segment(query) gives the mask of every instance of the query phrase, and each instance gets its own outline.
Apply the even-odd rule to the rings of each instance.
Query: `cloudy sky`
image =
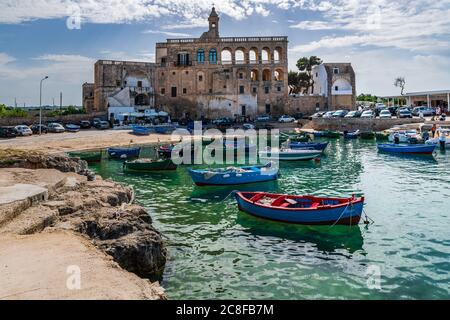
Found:
[[[371,93],[379,95],[398,94],[399,89],[392,86],[395,76],[405,76],[407,84],[407,91],[450,89],[450,0],[399,0],[395,1],[375,0],[221,0],[216,2],[216,7],[221,17],[221,36],[287,35],[289,39],[289,61],[291,69],[295,69],[295,61],[302,56],[317,55],[327,62],[352,62],[357,74],[357,93]],[[199,0],[0,0],[0,103],[13,104],[16,97],[18,104],[35,105],[39,103],[39,80],[46,75],[50,77],[45,84],[44,104],[51,104],[53,98],[58,102],[59,92],[63,91],[65,104],[81,104],[81,83],[93,81],[93,63],[98,59],[153,61],[155,42],[163,41],[167,38],[198,37],[207,27],[206,19],[210,11],[213,1]]]

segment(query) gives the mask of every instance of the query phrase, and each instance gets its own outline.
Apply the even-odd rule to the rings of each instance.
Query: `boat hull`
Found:
[[[176,165],[170,160],[166,160],[162,161],[142,162],[125,162],[124,166],[125,170],[130,171],[140,172],[155,171],[168,171],[175,170],[177,169],[177,165]]]
[[[237,172],[231,172],[217,173],[214,175],[209,177],[207,171],[203,170],[189,170],[189,173],[192,179],[197,186],[217,186],[234,185],[238,185],[256,183],[270,181],[278,179],[278,169],[271,169],[262,175],[260,168],[252,167],[243,167],[243,169],[249,169],[254,171],[241,173]]]
[[[133,129],[133,134],[141,136],[147,136],[151,134],[151,129],[149,128],[138,126],[134,126]]]
[[[102,152],[87,152],[83,153],[69,153],[69,156],[75,158],[80,158],[80,160],[83,160],[89,163],[92,163],[101,162],[102,158]]]
[[[297,209],[275,208],[256,204],[244,196],[245,193],[238,192],[235,196],[238,204],[239,210],[247,213],[256,217],[274,221],[296,224],[309,225],[357,225],[360,221],[362,215],[364,203],[364,198],[356,199],[350,203],[336,207],[333,207],[321,209]]]
[[[300,149],[304,149],[317,150],[324,151],[327,147],[329,143],[328,142],[322,143],[306,143],[308,142],[302,143],[301,142],[299,143],[291,142],[289,146],[292,149],[296,149],[296,150]]]
[[[135,158],[139,157],[140,152],[142,148],[129,148],[125,149],[119,148],[109,148],[107,151],[109,156],[112,158],[119,159],[124,159]]]
[[[265,151],[259,153],[260,158],[266,160],[292,161],[305,161],[312,160],[317,158],[321,156],[321,151],[312,152],[308,153],[294,152],[265,152]],[[304,151],[308,151],[309,150],[302,150]]]
[[[402,154],[427,154],[431,155],[437,146],[433,145],[422,144],[408,145],[386,144],[379,144],[377,149],[381,152],[391,153]]]

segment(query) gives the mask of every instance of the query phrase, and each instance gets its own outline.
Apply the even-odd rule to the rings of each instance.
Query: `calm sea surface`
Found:
[[[170,255],[162,282],[170,299],[450,299],[450,152],[444,153],[438,151],[435,157],[421,156],[396,156],[378,153],[375,141],[346,141],[335,139],[331,143],[320,163],[308,162],[281,163],[281,177],[278,181],[242,187],[195,187],[184,165],[175,172],[143,174],[125,174],[119,161],[105,161],[92,167],[102,176],[134,186],[137,193],[137,201],[148,208],[156,226],[165,236]],[[239,212],[233,198],[228,196],[234,189],[332,196],[349,196],[363,193],[366,197],[366,212],[375,224],[352,227],[340,226],[298,226],[261,220]],[[151,148],[146,148],[143,156],[152,154]],[[380,271],[380,283],[376,281]]]

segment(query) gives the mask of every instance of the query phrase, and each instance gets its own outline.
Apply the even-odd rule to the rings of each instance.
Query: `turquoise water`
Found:
[[[212,187],[202,188],[194,186],[187,172],[187,167],[181,167],[175,172],[144,174],[123,174],[121,161],[105,161],[93,167],[100,175],[135,186],[137,201],[148,208],[157,228],[163,232],[170,254],[162,282],[170,299],[420,299],[450,299],[450,152],[444,153],[438,151],[434,158],[427,156],[396,156],[378,153],[375,142],[344,140],[333,139],[321,163],[307,162],[281,163],[281,177],[278,181],[241,187],[240,190],[274,191],[282,193],[345,196],[363,193],[366,197],[366,212],[375,224],[352,227],[342,226],[298,226],[261,220],[239,212],[233,198],[227,197],[236,187]],[[380,271],[379,286],[370,277],[373,270]]]

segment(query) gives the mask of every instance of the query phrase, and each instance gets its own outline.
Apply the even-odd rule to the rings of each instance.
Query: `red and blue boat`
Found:
[[[378,149],[381,153],[382,152],[401,154],[432,154],[436,147],[436,145],[420,144],[378,144]]]
[[[214,169],[202,170],[189,170],[189,173],[194,182],[198,186],[216,186],[233,185],[246,184],[269,181],[276,180],[278,176],[279,169],[274,167],[270,162],[267,166],[257,166],[235,167]]]
[[[265,219],[282,222],[307,225],[357,225],[360,221],[363,210],[364,202],[364,197],[338,198],[287,195],[283,194],[273,194],[262,192],[236,192],[235,195],[240,210],[254,216]]]

